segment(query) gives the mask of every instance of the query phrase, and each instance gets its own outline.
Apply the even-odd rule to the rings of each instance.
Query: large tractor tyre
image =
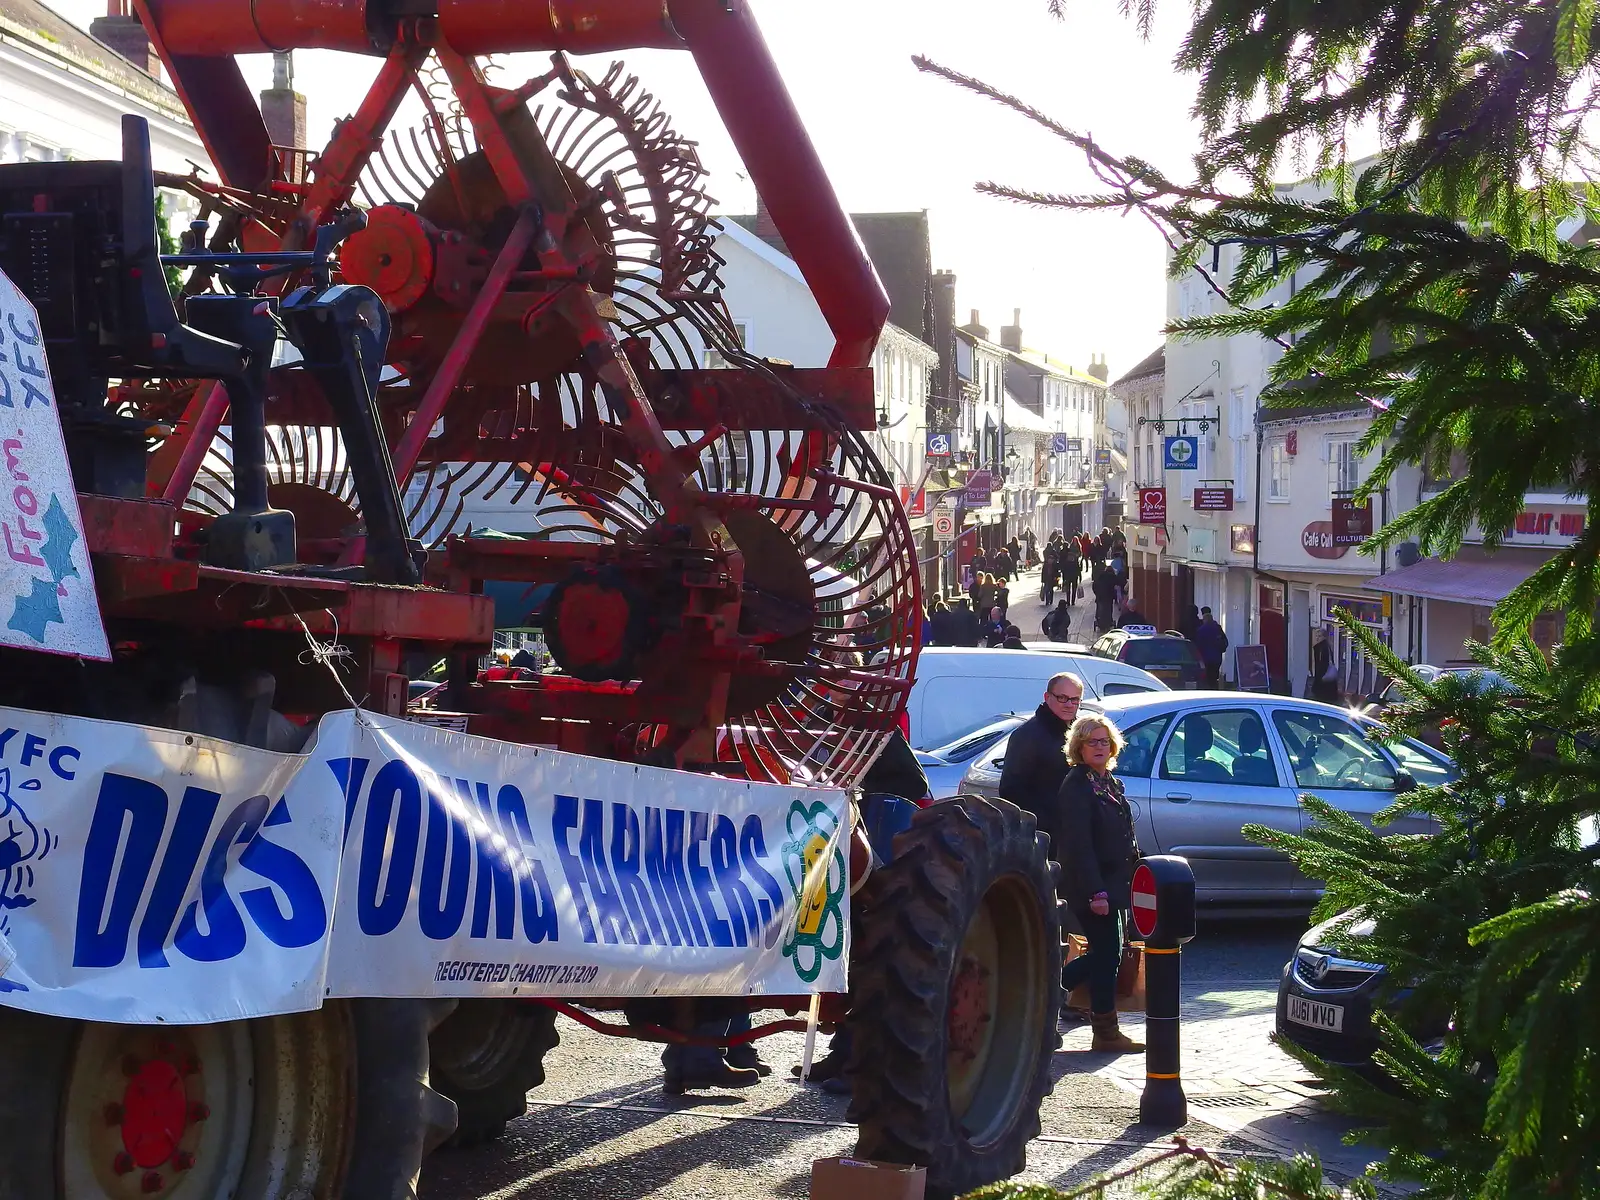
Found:
[[[177,1200],[324,1200],[415,1200],[422,1154],[453,1131],[453,1105],[427,1086],[427,1035],[454,1004],[450,1001],[331,1001],[315,1012],[202,1026],[121,1025],[60,1019],[0,1008],[0,1158],[0,1196],[47,1200],[127,1200],[137,1197]]]
[[[1034,818],[1009,802],[965,796],[924,809],[893,842],[894,861],[874,872],[856,899],[852,958],[851,1055],[847,1070],[853,1088],[850,1118],[859,1125],[858,1157],[926,1166],[930,1195],[955,1196],[1014,1175],[1025,1167],[1027,1145],[1040,1131],[1040,1108],[1051,1087],[1051,1059],[1060,1042],[1056,1026],[1061,1001],[1062,915],[1046,836],[1037,833]]]
[[[544,1084],[544,1056],[560,1042],[555,1011],[542,1005],[513,1000],[462,1000],[454,1013],[435,1030],[430,1041],[433,1085],[456,1104],[459,1116],[457,1130],[446,1146],[465,1148],[496,1140],[504,1133],[507,1123],[527,1113],[527,1091]]]

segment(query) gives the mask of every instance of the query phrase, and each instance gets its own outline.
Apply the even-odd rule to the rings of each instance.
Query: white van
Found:
[[[908,704],[911,746],[922,749],[934,747],[990,718],[1013,712],[1032,712],[1042,701],[1046,683],[1057,673],[1070,672],[1084,680],[1086,699],[1169,690],[1164,683],[1148,672],[1117,661],[1084,654],[1023,650],[927,647],[921,651]]]

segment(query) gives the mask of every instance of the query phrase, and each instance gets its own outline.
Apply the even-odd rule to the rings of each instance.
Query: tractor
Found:
[[[876,426],[870,361],[889,307],[744,0],[134,0],[216,174],[157,175],[141,120],[125,118],[122,160],[0,166],[0,268],[37,309],[111,656],[105,663],[0,648],[0,705],[170,730],[293,755],[322,715],[354,708],[485,738],[685,772],[733,786],[854,789],[898,725],[917,663],[917,551],[897,492],[866,437]],[[811,996],[441,996],[420,979],[414,996],[340,999],[288,1016],[184,1026],[85,1021],[0,1006],[0,1098],[10,1132],[0,1145],[0,1195],[95,1200],[139,1196],[392,1200],[412,1196],[428,1153],[496,1138],[543,1080],[562,1014],[599,1030],[685,1043],[706,1013],[777,1011],[743,1038],[803,1028]],[[810,1021],[852,1023],[851,1109],[861,1157],[927,1166],[934,1194],[954,1194],[1019,1172],[1051,1082],[1061,959],[1060,917],[1046,839],[1016,806],[970,797],[922,808],[885,855],[853,859],[849,994],[825,996]],[[617,65],[591,76],[568,59],[640,47],[691,53],[757,187],[837,339],[829,367],[803,370],[747,352],[724,303],[705,168],[642,83]],[[272,144],[234,55],[306,47],[379,59],[371,91],[317,154]],[[483,672],[495,631],[488,583],[536,589],[554,672]],[[175,255],[159,252],[156,189],[186,192],[200,212]],[[536,514],[536,537],[474,537],[473,513],[498,498]],[[443,662],[444,685],[425,713],[411,710],[407,683]],[[548,54],[549,70],[515,81],[503,55]]]

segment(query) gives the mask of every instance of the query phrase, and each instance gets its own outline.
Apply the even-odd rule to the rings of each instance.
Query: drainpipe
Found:
[[[1257,441],[1257,458],[1255,466],[1254,535],[1252,543],[1252,574],[1259,578],[1260,574],[1259,561],[1259,550],[1261,539],[1261,528],[1260,524],[1262,505],[1261,483],[1262,479],[1261,462],[1264,445],[1264,423],[1260,413],[1258,400],[1258,408],[1255,418]],[[1251,630],[1250,620],[1247,614],[1247,637]]]

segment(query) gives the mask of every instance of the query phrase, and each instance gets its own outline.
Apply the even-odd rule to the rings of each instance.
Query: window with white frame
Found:
[[[1273,439],[1268,446],[1268,487],[1267,500],[1277,502],[1288,502],[1290,498],[1290,472],[1291,460],[1284,439]]]
[[[1229,426],[1232,449],[1232,472],[1236,504],[1250,500],[1254,472],[1252,459],[1254,426],[1253,414],[1247,399],[1247,390],[1243,387],[1234,387],[1230,393]]]
[[[732,366],[723,355],[716,349],[708,346],[703,353],[703,364],[705,369],[727,369]],[[738,344],[742,347],[747,347],[749,343],[748,339],[749,327],[747,322],[736,321],[732,323],[737,336]]]
[[[1357,451],[1357,439],[1329,437],[1325,441],[1325,452],[1327,461],[1330,496],[1341,493],[1348,495],[1359,487],[1361,458]]]
[[[1232,440],[1233,462],[1233,478],[1236,504],[1241,504],[1251,500],[1254,466],[1251,457],[1252,446],[1249,438],[1236,437]]]

